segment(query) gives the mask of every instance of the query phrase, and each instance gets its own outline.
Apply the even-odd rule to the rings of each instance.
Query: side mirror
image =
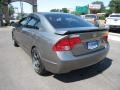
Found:
[[[14,22],[11,22],[11,26],[16,27],[17,27],[18,24]]]

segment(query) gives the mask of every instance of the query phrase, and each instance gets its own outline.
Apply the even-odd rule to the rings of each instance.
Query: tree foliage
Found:
[[[10,16],[14,14],[15,13],[14,8],[11,4],[10,4],[8,8],[9,8],[9,14]]]
[[[115,13],[120,13],[120,0],[111,0],[109,4],[110,9]]]
[[[60,12],[69,13],[69,10],[67,8],[64,8],[60,9],[55,9],[49,10],[52,12]]]
[[[59,9],[52,9],[49,11],[54,12],[61,12],[61,10]]]
[[[62,10],[61,11],[65,13],[69,13],[69,10],[66,8],[62,8]]]
[[[2,6],[3,0],[0,0],[0,13],[2,10]]]

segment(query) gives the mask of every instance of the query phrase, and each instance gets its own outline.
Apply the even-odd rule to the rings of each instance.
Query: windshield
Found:
[[[120,15],[110,15],[110,17],[120,17]]]
[[[50,23],[54,28],[69,28],[82,27],[91,27],[95,26],[91,24],[77,16],[68,14],[46,14],[45,16]]]

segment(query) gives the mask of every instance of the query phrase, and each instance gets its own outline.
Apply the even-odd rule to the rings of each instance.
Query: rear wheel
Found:
[[[34,47],[31,52],[32,58],[32,65],[36,73],[37,73],[41,75],[47,74],[46,73],[46,71],[44,66],[41,60],[39,52],[36,47]]]

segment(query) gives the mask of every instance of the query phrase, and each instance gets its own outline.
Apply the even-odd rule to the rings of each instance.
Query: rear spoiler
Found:
[[[66,35],[70,34],[81,33],[91,32],[95,32],[98,31],[96,32],[103,31],[108,31],[108,29],[106,28],[100,28],[96,29],[87,29],[83,30],[85,29],[79,30],[81,29],[77,30],[65,30],[67,31],[63,30],[65,31],[60,30],[62,31],[58,30],[54,33],[56,34],[59,35]]]

